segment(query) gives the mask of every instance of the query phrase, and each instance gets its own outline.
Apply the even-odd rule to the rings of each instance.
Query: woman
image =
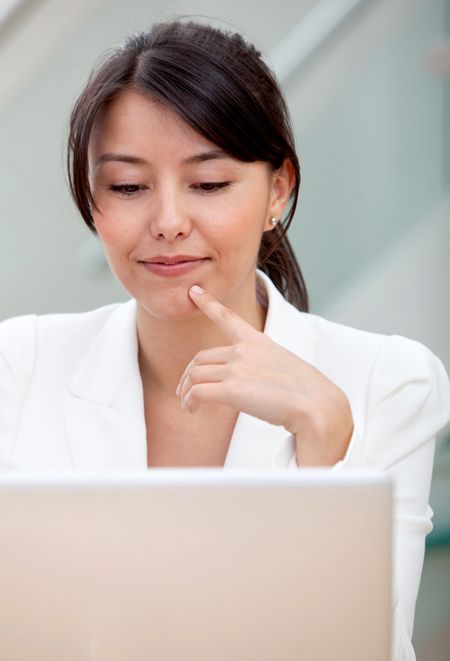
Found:
[[[426,535],[431,528],[428,501],[436,433],[449,418],[449,382],[440,361],[421,344],[397,336],[385,337],[341,326],[307,313],[307,296],[301,273],[285,235],[296,207],[300,177],[288,113],[277,83],[256,50],[240,37],[198,24],[173,22],[154,26],[150,32],[134,35],[93,73],[72,112],[69,145],[69,176],[73,197],[87,225],[99,236],[113,272],[133,297],[129,302],[75,315],[28,316],[0,324],[0,460],[3,468],[190,466],[245,466],[296,469],[303,466],[328,466],[337,471],[354,466],[371,466],[387,471],[395,481],[397,493],[397,591],[395,614],[395,660],[415,658],[410,640]]]

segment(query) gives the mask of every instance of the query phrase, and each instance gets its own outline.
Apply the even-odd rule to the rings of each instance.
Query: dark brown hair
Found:
[[[95,232],[91,210],[96,208],[89,182],[88,149],[92,127],[97,113],[122,90],[133,89],[147,93],[164,103],[200,134],[235,158],[246,162],[263,161],[269,163],[274,170],[280,168],[286,158],[291,160],[295,173],[295,183],[286,215],[273,230],[263,233],[258,259],[258,267],[267,274],[286,298],[300,310],[308,311],[308,298],[302,274],[286,234],[296,208],[300,182],[300,167],[296,153],[288,109],[275,77],[262,59],[260,52],[240,35],[196,22],[174,21],[156,24],[148,31],[131,35],[124,45],[111,52],[99,67],[94,70],[74,106],[70,120],[68,159],[69,184],[74,201],[87,225]]]

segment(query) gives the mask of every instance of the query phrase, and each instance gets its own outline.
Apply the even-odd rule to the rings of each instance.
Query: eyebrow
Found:
[[[107,162],[122,162],[137,165],[150,165],[150,163],[141,157],[125,154],[107,152],[98,157],[95,163],[96,167],[101,164]],[[230,158],[228,154],[220,148],[216,148],[190,156],[182,161],[182,164],[196,164],[211,160]]]

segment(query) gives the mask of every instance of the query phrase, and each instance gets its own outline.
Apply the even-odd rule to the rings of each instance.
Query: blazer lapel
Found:
[[[93,340],[71,382],[65,405],[66,430],[73,464],[76,468],[147,468],[146,434],[142,385],[139,369],[135,300],[117,307]],[[295,438],[282,428],[240,412],[231,440],[224,468],[266,468],[276,470],[295,466]],[[299,312],[287,302],[265,274],[257,271],[257,294],[268,309],[264,332],[274,341],[309,362],[314,363],[314,345],[308,326],[299,324]]]
[[[73,466],[77,468],[147,468],[146,436],[142,386],[137,357],[138,351],[135,301],[132,300],[117,307],[94,338],[71,382],[65,404],[66,430]]]
[[[281,470],[296,466],[296,448],[294,436],[281,427],[275,426],[244,413],[240,413],[232,437],[226,459],[224,468],[248,467]],[[307,324],[299,324],[299,311],[288,303],[266,275],[258,269],[257,274],[257,291],[260,301],[268,307],[264,331],[272,340],[310,363],[314,363],[314,342]]]

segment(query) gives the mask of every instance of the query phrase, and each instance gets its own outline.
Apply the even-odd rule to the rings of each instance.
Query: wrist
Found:
[[[344,458],[353,434],[354,424],[350,404],[345,394],[340,391],[342,395],[334,405],[332,410],[318,410],[313,406],[309,407],[307,412],[303,411],[302,415],[298,417],[295,434],[297,463],[303,466],[331,466]]]

